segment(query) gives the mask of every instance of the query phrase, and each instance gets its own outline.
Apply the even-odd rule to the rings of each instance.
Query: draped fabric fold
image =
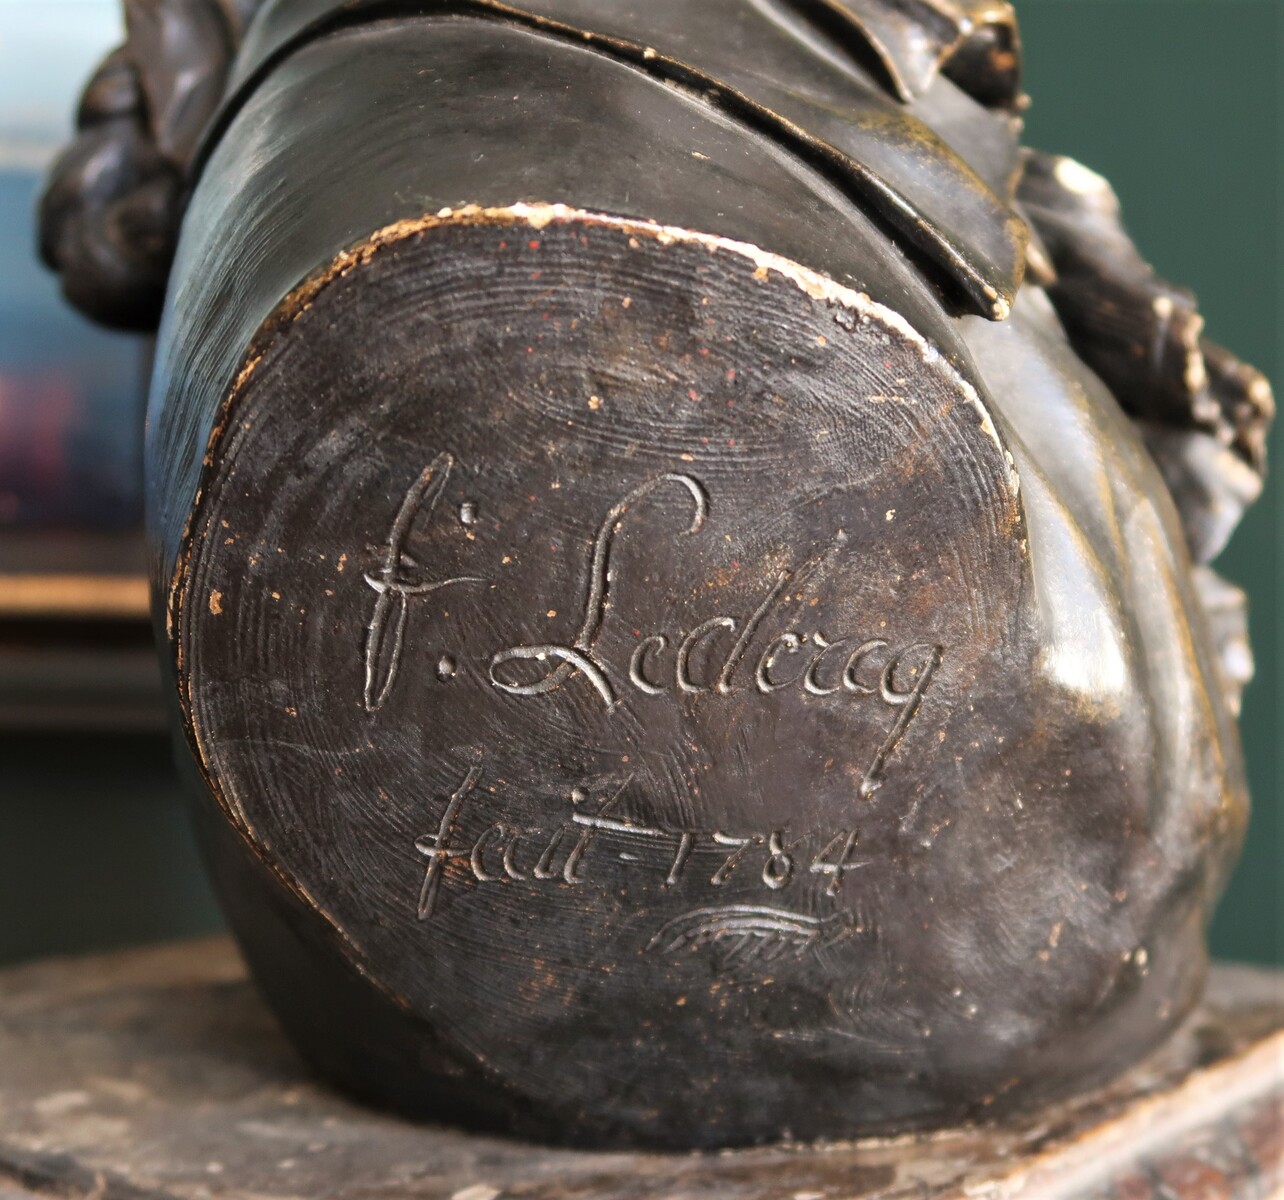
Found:
[[[1070,159],[1030,152],[1019,191],[1021,202],[1057,272],[1047,291],[1075,349],[1109,387],[1123,408],[1137,421],[1177,503],[1194,559],[1206,564],[1222,550],[1246,507],[1260,495],[1265,468],[1266,438],[1276,407],[1266,377],[1203,335],[1204,321],[1191,294],[1156,275],[1122,226],[1119,200],[1105,179]]]
[[[962,88],[984,103],[1011,106],[1020,104],[1020,45],[1015,10],[1003,0],[797,0],[798,5],[823,10],[847,25],[849,34],[876,53],[893,87],[906,102],[927,91],[940,72],[950,75]]]

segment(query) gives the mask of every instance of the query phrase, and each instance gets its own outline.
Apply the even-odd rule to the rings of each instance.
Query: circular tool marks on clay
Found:
[[[215,442],[181,591],[181,681],[191,731],[216,794],[249,841],[339,931],[367,974],[517,1087],[544,1088],[573,1044],[578,1089],[610,1091],[606,1060],[673,1075],[663,1038],[638,1039],[637,1030],[681,999],[687,1033],[703,1027],[719,1061],[825,1053],[834,996],[890,969],[900,951],[887,905],[911,888],[918,829],[959,801],[967,779],[963,748],[993,736],[985,697],[1013,687],[1016,600],[1026,569],[1012,467],[977,396],[899,317],[802,268],[718,239],[558,210],[519,209],[435,217],[381,234],[284,304],[243,376]],[[772,1041],[779,1030],[814,1034],[810,1049]]]

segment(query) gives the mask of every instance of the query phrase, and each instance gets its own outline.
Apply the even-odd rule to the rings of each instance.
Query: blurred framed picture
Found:
[[[55,279],[43,269],[33,253],[35,208],[44,171],[70,133],[79,89],[91,67],[123,34],[116,0],[0,0],[0,728],[82,727],[123,728],[161,725],[159,679],[150,631],[142,526],[142,436],[150,344],[142,338],[105,332],[79,317],[61,300]]]

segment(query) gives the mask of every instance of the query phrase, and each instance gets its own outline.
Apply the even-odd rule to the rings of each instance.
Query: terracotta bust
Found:
[[[1207,568],[1260,486],[1271,393],[1262,377],[1207,340],[1190,296],[1156,277],[1125,236],[1109,185],[1076,163],[1022,149],[1018,28],[1008,4],[962,0],[558,0],[413,3],[407,0],[128,3],[130,38],[88,85],[77,139],[53,172],[42,210],[44,252],[74,301],[105,321],[160,330],[147,453],[157,612],[201,835],[227,913],[265,992],[309,1060],[353,1092],[404,1111],[560,1141],[688,1147],[906,1131],[998,1114],[1101,1081],[1163,1040],[1200,994],[1206,923],[1243,837],[1247,803],[1235,716],[1248,662],[1242,595]]]

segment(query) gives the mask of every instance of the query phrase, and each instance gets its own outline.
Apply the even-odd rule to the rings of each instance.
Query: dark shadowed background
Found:
[[[1018,0],[1026,48],[1029,143],[1077,157],[1113,180],[1140,248],[1167,277],[1196,290],[1212,336],[1284,384],[1280,355],[1280,83],[1284,9],[1274,0]],[[0,961],[113,946],[210,930],[219,924],[187,827],[165,739],[160,735],[8,734],[0,742]],[[58,344],[89,346],[107,371],[128,374],[139,350],[130,340],[89,332],[77,317],[54,315],[55,287],[30,258],[30,215],[38,173],[50,142],[71,121],[75,83],[114,35],[111,0],[0,0],[0,456],[15,427],[23,358],[33,347],[15,332],[39,309]],[[1243,723],[1255,809],[1245,856],[1214,928],[1214,952],[1226,957],[1284,964],[1284,822],[1280,797],[1277,637],[1281,601],[1277,548],[1284,492],[1274,477],[1219,565],[1250,592],[1258,676],[1247,694]]]

